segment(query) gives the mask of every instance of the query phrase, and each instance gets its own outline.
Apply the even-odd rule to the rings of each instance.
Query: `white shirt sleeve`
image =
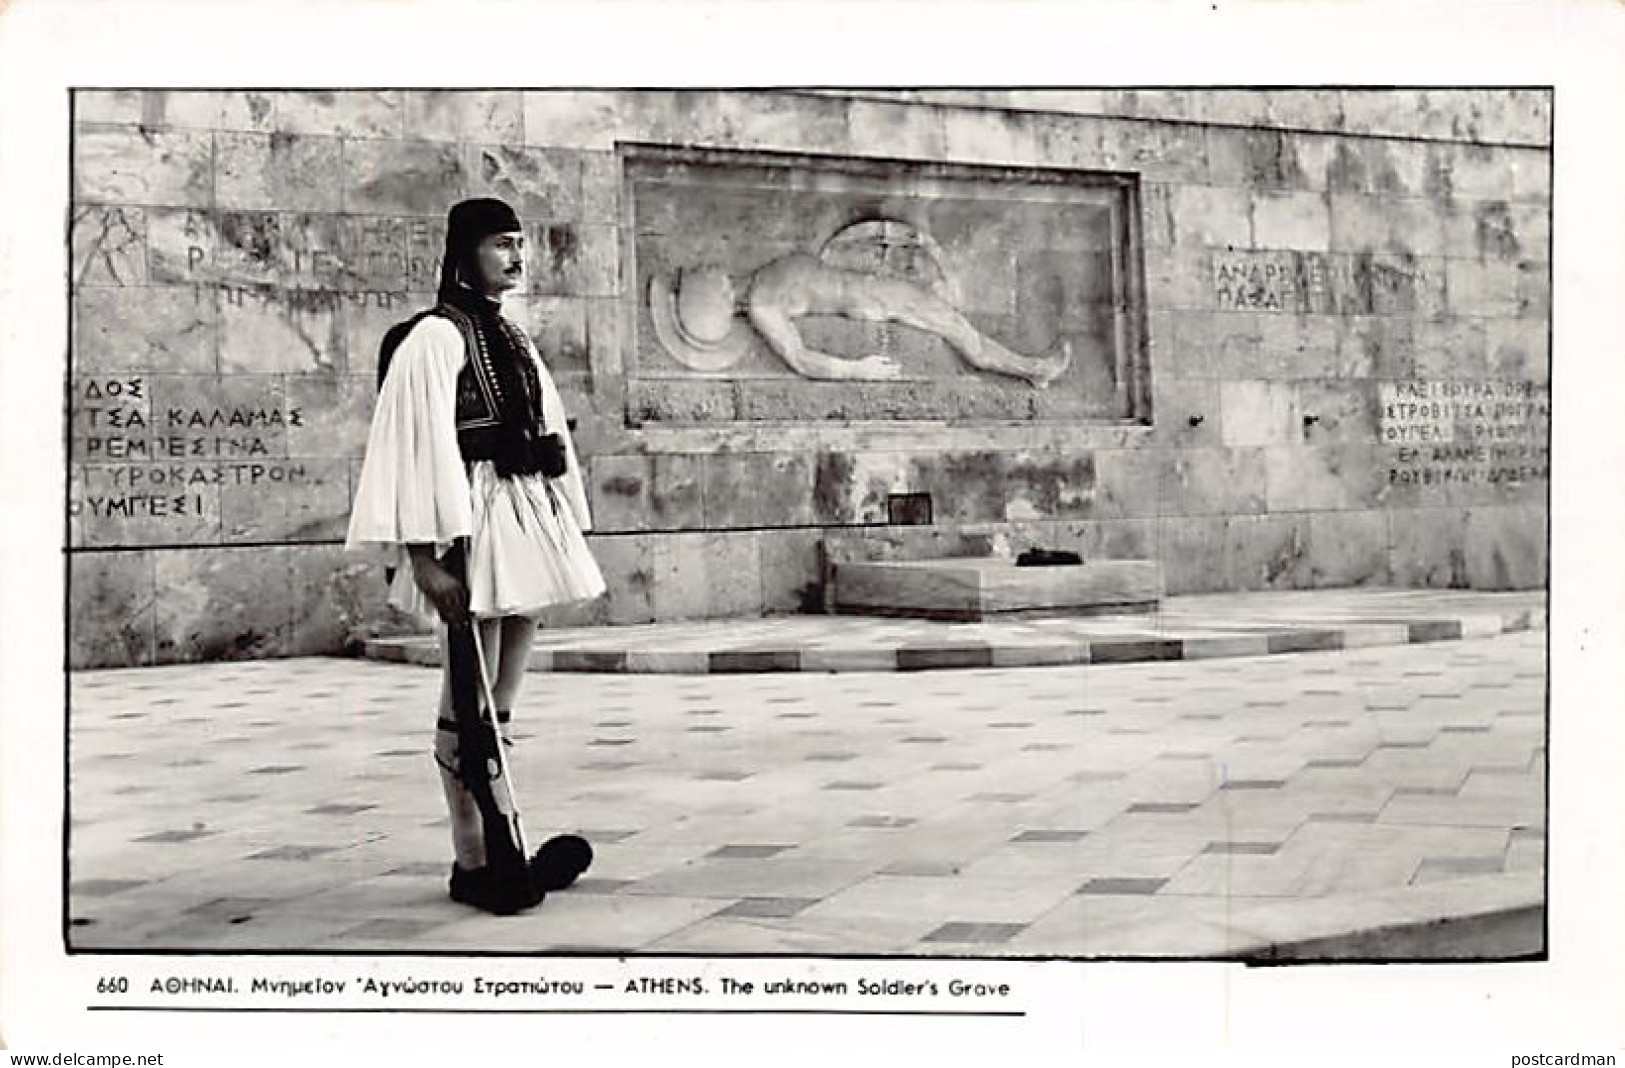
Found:
[[[472,505],[469,483],[457,442],[455,413],[457,378],[467,357],[461,331],[442,317],[431,315],[421,319],[396,350],[378,397],[361,473],[355,490],[346,545],[350,550],[371,546],[398,547],[416,543],[434,543],[442,554],[455,539],[472,534]]]

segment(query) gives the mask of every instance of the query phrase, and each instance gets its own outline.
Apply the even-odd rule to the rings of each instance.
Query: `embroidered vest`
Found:
[[[458,377],[455,408],[458,445],[464,461],[495,460],[503,443],[501,415],[506,401],[485,338],[472,317],[455,307],[443,303],[434,312],[456,325],[463,336],[467,360]],[[501,327],[509,333],[509,342],[518,352],[527,354],[519,363],[521,377],[528,396],[514,406],[519,409],[537,412],[535,432],[542,433],[542,392],[539,377],[528,355],[528,346],[516,327],[501,318]]]

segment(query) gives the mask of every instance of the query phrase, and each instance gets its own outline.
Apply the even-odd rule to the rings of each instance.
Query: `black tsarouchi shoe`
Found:
[[[536,851],[529,863],[532,881],[538,890],[545,892],[565,889],[574,883],[580,875],[590,867],[594,856],[590,843],[579,835],[567,834],[550,838]]]

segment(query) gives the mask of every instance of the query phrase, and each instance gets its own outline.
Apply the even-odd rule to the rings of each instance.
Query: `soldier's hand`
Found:
[[[469,614],[469,592],[466,585],[436,560],[421,560],[414,558],[414,580],[425,596],[434,606],[441,620],[449,624],[458,624],[466,621]]]

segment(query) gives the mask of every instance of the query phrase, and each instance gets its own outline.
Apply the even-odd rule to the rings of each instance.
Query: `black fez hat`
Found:
[[[464,200],[454,205],[448,213],[445,249],[441,265],[440,288],[442,296],[455,287],[458,269],[472,270],[471,255],[482,240],[494,234],[523,231],[523,225],[513,208],[500,199],[486,197]]]

